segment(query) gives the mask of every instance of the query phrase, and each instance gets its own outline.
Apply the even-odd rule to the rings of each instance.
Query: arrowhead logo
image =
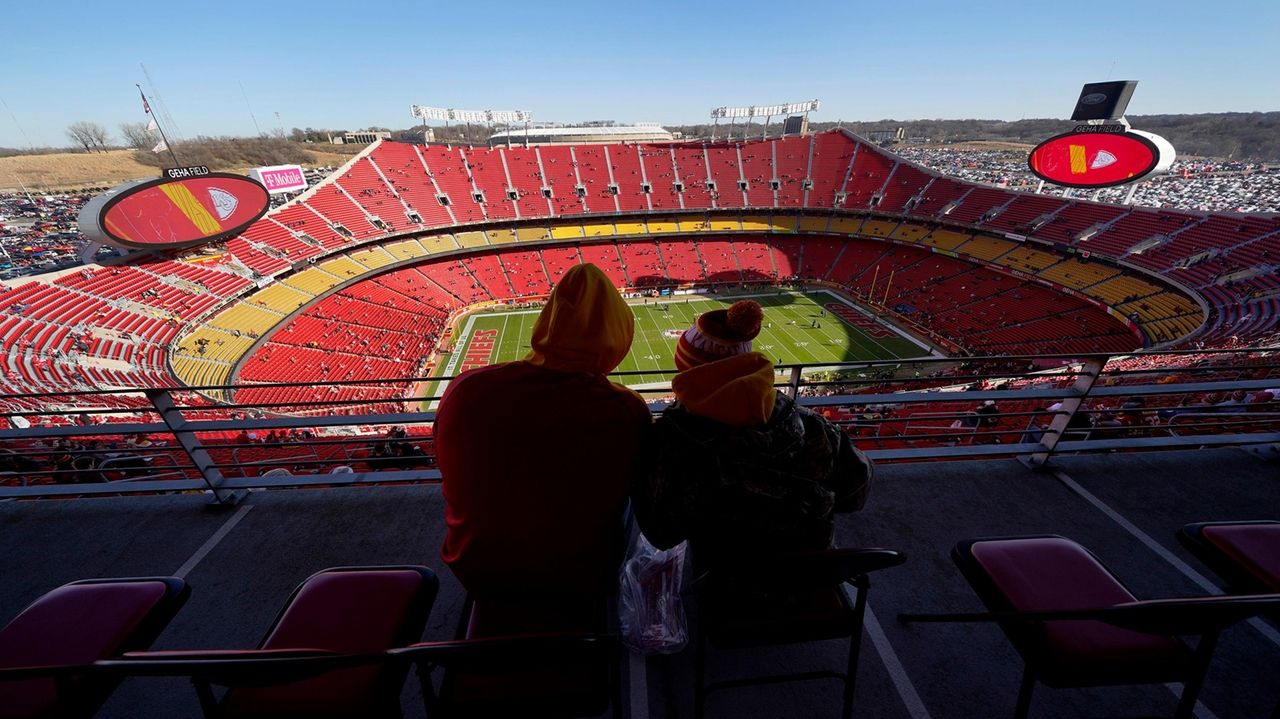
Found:
[[[1116,156],[1109,152],[1104,150],[1099,150],[1090,165],[1090,169],[1096,170],[1114,164],[1117,160]]]
[[[238,199],[230,193],[224,190],[212,186],[208,191],[209,195],[219,219],[226,220],[236,209],[238,205]]]

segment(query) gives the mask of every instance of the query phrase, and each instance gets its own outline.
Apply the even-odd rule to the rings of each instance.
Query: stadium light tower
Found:
[[[765,117],[765,125],[763,138],[767,137],[768,127],[773,116],[785,116],[801,113],[807,122],[809,112],[816,111],[820,108],[820,101],[816,99],[805,102],[760,106],[722,107],[712,108],[711,115],[713,122],[712,142],[716,139],[716,131],[719,119],[728,118],[732,120],[731,127],[736,126],[737,118],[747,117],[749,126],[753,118]],[[732,140],[733,131],[730,129],[728,140]],[[748,131],[744,129],[744,140]]]
[[[443,120],[447,129],[450,121],[466,122],[469,126],[473,122],[486,124],[492,130],[495,123],[503,123],[509,125],[517,123],[525,123],[527,136],[528,123],[532,120],[532,112],[521,110],[504,111],[500,110],[462,110],[415,105],[411,105],[411,116],[423,120],[424,124],[428,120]],[[508,134],[508,145],[511,138]]]

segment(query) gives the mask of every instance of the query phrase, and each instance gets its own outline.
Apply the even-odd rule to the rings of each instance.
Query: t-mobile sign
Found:
[[[307,183],[302,167],[295,165],[287,165],[256,168],[250,171],[249,175],[266,187],[271,194],[300,191],[306,189]]]

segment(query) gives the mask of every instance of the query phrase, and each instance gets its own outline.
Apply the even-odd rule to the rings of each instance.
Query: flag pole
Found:
[[[168,141],[155,113],[150,110],[150,104],[147,99],[139,84],[134,85],[138,88],[148,114],[151,115],[151,119],[156,122],[156,126],[167,149],[174,163],[175,168],[181,166],[172,147]]]

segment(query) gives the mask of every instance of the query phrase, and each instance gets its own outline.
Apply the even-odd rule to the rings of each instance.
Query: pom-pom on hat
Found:
[[[699,316],[694,325],[682,335],[678,342],[675,354],[675,363],[678,370],[683,371],[693,367],[751,351],[751,342],[760,332],[763,313],[759,304],[751,300],[742,300],[733,304],[730,308],[710,311]]]

